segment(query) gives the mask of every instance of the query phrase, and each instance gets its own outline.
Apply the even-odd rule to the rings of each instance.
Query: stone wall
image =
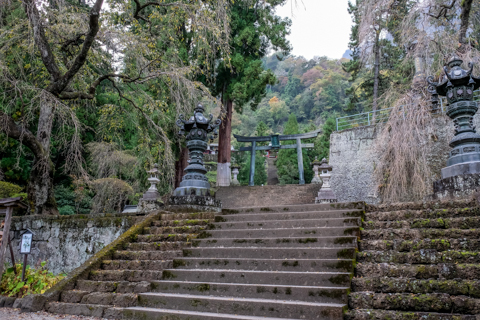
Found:
[[[376,141],[380,128],[376,126],[368,126],[331,133],[330,139],[330,154],[329,161],[333,168],[331,183],[339,202],[364,201],[370,204],[375,204],[383,202],[374,178],[374,169],[379,158],[379,153],[375,149]],[[432,126],[425,130],[424,140],[416,143],[429,143],[428,163],[433,174],[428,183],[432,188],[428,193],[432,195],[433,191],[433,182],[441,178],[440,171],[445,166],[450,148],[448,144],[453,136],[453,123],[448,117],[441,115],[434,118]],[[480,117],[478,113],[474,118],[474,124],[480,129]],[[410,201],[421,199],[408,199]]]
[[[35,216],[13,217],[11,231],[12,242],[17,264],[24,257],[19,254],[20,238],[22,233],[28,228],[34,233],[32,252],[28,257],[28,264],[35,265],[42,261],[48,261],[47,268],[55,274],[69,272],[79,266],[92,256],[121,235],[143,217],[138,217],[134,214],[104,214],[100,215],[43,216]],[[7,249],[7,260],[10,264],[10,253]]]

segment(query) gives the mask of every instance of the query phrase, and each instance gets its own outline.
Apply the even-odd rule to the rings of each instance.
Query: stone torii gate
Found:
[[[249,186],[254,186],[255,160],[255,155],[257,150],[267,150],[290,149],[296,148],[297,152],[299,175],[299,184],[305,184],[303,162],[302,148],[314,148],[314,143],[308,143],[302,144],[301,139],[316,138],[321,131],[320,129],[315,131],[307,133],[290,135],[276,135],[256,137],[247,137],[234,135],[238,142],[251,142],[251,147],[241,147],[240,151],[251,151],[251,159],[249,181]],[[290,145],[281,145],[280,142],[285,140],[296,140],[296,144]],[[268,146],[256,146],[257,142],[267,142],[267,141],[272,143]]]

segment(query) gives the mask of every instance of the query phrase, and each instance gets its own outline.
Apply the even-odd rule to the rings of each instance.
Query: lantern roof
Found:
[[[328,169],[326,170],[331,171],[333,170],[333,166],[329,165],[327,159],[325,158],[323,158],[321,162],[321,165],[318,167],[321,169]]]
[[[446,96],[449,89],[453,87],[464,86],[472,86],[474,91],[480,87],[480,77],[476,77],[472,75],[473,67],[473,63],[468,63],[469,69],[465,69],[461,68],[463,60],[456,55],[453,55],[448,62],[446,66],[444,66],[444,75],[440,82],[434,82],[434,77],[430,75],[427,79],[428,83],[433,87],[440,96]]]
[[[148,171],[146,172],[148,173],[153,173],[151,174],[156,173],[158,172],[158,165],[156,162],[153,167],[154,168]]]

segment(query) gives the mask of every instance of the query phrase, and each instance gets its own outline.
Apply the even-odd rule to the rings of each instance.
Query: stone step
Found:
[[[208,226],[207,225],[201,226],[196,225],[192,226],[188,225],[189,226],[182,226],[178,227],[174,226],[164,227],[158,227],[154,226],[145,228],[143,234],[146,235],[160,235],[181,234],[186,234],[197,233],[202,231],[208,228]]]
[[[180,250],[187,247],[191,245],[184,242],[133,242],[126,244],[128,245],[124,248],[130,251],[157,251],[155,250],[164,251],[173,251]]]
[[[199,312],[195,311],[179,310],[156,308],[132,307],[124,310],[122,318],[126,320],[136,320],[140,319],[159,320],[175,319],[196,320],[258,320],[260,317],[252,316],[246,316],[234,314],[224,314],[216,312]],[[262,317],[263,320],[278,320],[280,318]],[[282,320],[301,320],[299,319],[293,319],[281,318]]]
[[[126,270],[124,269],[133,270],[162,270],[172,268],[173,264],[172,265],[172,260],[106,260],[102,262],[102,269],[107,270]]]
[[[353,260],[341,259],[254,259],[250,259],[232,258],[228,259],[208,258],[182,258],[173,260],[174,269],[221,269],[246,270],[269,271],[294,271],[317,272],[353,272]]]
[[[355,310],[350,310],[345,313],[344,320],[353,320],[382,319],[395,320],[475,320],[477,319],[475,315],[466,315],[449,313],[417,312],[406,312],[386,310],[366,309],[359,309]]]
[[[258,239],[248,238],[221,238],[217,239],[211,238],[199,240],[192,240],[192,247],[274,247],[278,246],[283,247],[299,247],[297,248],[306,247],[351,247],[355,248],[357,244],[357,238],[352,236],[348,237],[319,237],[311,236],[309,237],[306,236],[302,237],[276,238],[262,238]]]
[[[398,240],[365,240],[359,241],[359,247],[361,251],[366,250],[393,250],[401,252],[417,251],[423,249],[434,249],[438,251],[455,250],[480,251],[480,239],[474,239],[467,240],[459,239],[449,239],[405,240],[396,239]]]
[[[211,212],[201,212],[197,213],[174,213],[162,214],[159,220],[164,221],[173,221],[192,220],[210,220],[214,219],[215,215],[215,213]]]
[[[145,292],[152,291],[151,283],[146,281],[135,282],[123,281],[103,281],[81,280],[77,280],[76,285],[76,290],[84,291],[89,292],[105,292],[128,293],[140,293]]]
[[[205,226],[212,222],[213,222],[213,218],[211,219],[203,219],[181,220],[157,220],[152,222],[152,227],[172,227],[193,226]]]
[[[286,238],[291,237],[299,237],[307,235],[310,236],[321,236],[325,237],[332,236],[336,237],[347,236],[359,236],[360,231],[359,227],[327,227],[319,228],[313,227],[311,228],[299,228],[295,229],[291,228],[267,229],[243,229],[221,230],[210,230],[202,232],[198,235],[197,239],[212,238],[263,238],[282,237]]]
[[[91,293],[83,291],[77,290],[70,290],[68,291],[63,291],[61,295],[60,302],[71,303],[77,303],[93,305],[114,305],[118,307],[129,307],[137,305],[137,295],[133,293],[128,293],[124,294],[120,293],[104,292],[93,292]]]
[[[89,275],[89,280],[98,281],[121,281],[138,282],[147,281],[158,280],[162,279],[162,275],[163,271],[153,270],[97,270],[95,271],[91,271]]]
[[[238,298],[226,297],[206,296],[183,294],[153,293],[145,293],[139,295],[139,302],[140,306],[154,308],[167,306],[171,309],[195,311],[200,312],[229,313],[262,317],[294,318],[300,315],[307,319],[323,319],[334,320],[341,319],[343,312],[344,304],[329,304],[295,301],[282,301],[266,299]]]
[[[401,277],[406,278],[429,279],[455,279],[474,280],[479,278],[480,270],[480,265],[476,264],[467,264],[445,263],[434,264],[430,265],[426,264],[408,265],[397,265],[386,263],[357,263],[356,268],[356,277],[370,277],[373,275],[376,277],[388,277],[397,278]]]
[[[308,204],[286,205],[266,206],[250,207],[246,207],[226,208],[222,210],[222,214],[250,213],[256,213],[293,212],[314,211],[319,212],[323,211],[342,210],[349,212],[360,211],[364,211],[364,203],[360,202],[354,202],[350,203],[321,204]]]
[[[210,229],[220,230],[233,229],[266,229],[289,228],[296,228],[329,227],[360,226],[361,222],[360,218],[329,218],[327,219],[310,219],[288,220],[266,220],[244,221],[222,222],[217,222],[213,224],[210,224]]]
[[[206,282],[231,283],[254,284],[287,285],[308,286],[318,286],[341,287],[350,286],[350,273],[330,272],[303,272],[281,271],[264,271],[242,270],[220,269],[170,269],[163,271],[163,280]]]
[[[447,262],[464,263],[480,263],[480,252],[462,251],[444,251],[440,252],[430,249],[421,250],[416,252],[377,251],[363,251],[357,253],[357,261],[360,262],[392,263],[403,264],[435,264]]]
[[[355,259],[355,248],[283,248],[279,247],[271,248],[260,248],[226,247],[223,248],[196,248],[184,249],[183,253],[185,257],[218,258],[218,259],[229,258],[274,259]]]
[[[150,234],[138,235],[137,238],[137,242],[188,242],[192,239],[193,239],[197,238],[195,234],[182,233],[180,234]]]
[[[478,239],[478,234],[480,234],[480,229],[461,230],[459,229],[385,229],[381,230],[363,230],[360,237],[364,240],[390,240],[401,239],[405,240],[426,239],[447,239],[451,238],[456,239]]]
[[[108,310],[113,307],[110,305],[88,304],[71,303],[55,302],[48,302],[46,305],[46,311],[56,314],[60,314],[79,315],[84,316],[91,317],[104,318],[102,317],[108,318],[104,315],[108,314]]]
[[[398,221],[368,221],[364,222],[363,226],[365,230],[384,229],[412,228],[424,228],[447,229],[472,229],[480,227],[480,217],[464,217],[460,218],[449,218],[427,219],[418,219]]]
[[[320,212],[312,211],[308,211],[306,212],[295,212],[273,213],[238,214],[222,215],[218,215],[214,218],[216,223],[234,222],[239,222],[268,221],[273,220],[278,221],[301,220],[320,220],[328,226],[333,223],[336,223],[342,226],[345,222],[350,225],[352,221],[357,222],[360,218],[357,216],[351,216],[343,211]],[[330,224],[327,223],[331,220]]]
[[[418,219],[418,217],[422,217],[424,219],[430,219],[468,217],[475,217],[480,216],[480,207],[472,207],[468,208],[452,208],[446,209],[424,210],[402,210],[386,212],[369,212],[365,214],[365,221],[402,221],[407,220]]]
[[[417,311],[426,312],[449,313],[472,314],[478,313],[478,308],[479,300],[463,296],[453,296],[443,293],[416,294],[406,293],[387,293],[355,292],[349,296],[349,307],[352,309],[391,309],[403,311]]]
[[[122,250],[124,251],[116,251],[113,256],[113,259],[118,260],[169,260],[178,257],[182,256],[182,250],[166,251],[128,251]]]
[[[155,281],[151,284],[156,288],[153,292],[177,293],[186,294],[207,295],[230,297],[238,297],[279,300],[296,300],[312,302],[348,304],[347,300],[349,287],[329,287],[307,286],[292,286],[261,284],[263,285],[231,283],[199,282],[183,281],[167,281]]]
[[[410,202],[388,203],[383,204],[379,205],[367,205],[366,211],[371,212],[384,212],[406,210],[410,210],[431,211],[435,210],[456,208],[460,209],[474,207],[478,206],[477,205],[476,201],[473,197],[468,199],[448,201],[436,202]]]
[[[400,278],[376,277],[376,275],[371,275],[374,277],[362,278],[352,278],[352,289],[356,292],[367,291],[381,293],[413,293],[418,294],[441,293],[452,295],[467,295],[473,298],[480,298],[480,280],[433,280],[431,279],[425,280],[413,278]]]

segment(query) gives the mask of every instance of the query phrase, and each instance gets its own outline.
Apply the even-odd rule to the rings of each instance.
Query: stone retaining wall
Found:
[[[381,128],[377,126],[370,126],[346,130],[332,133],[330,137],[330,151],[329,162],[333,167],[331,184],[339,202],[365,201],[370,204],[375,204],[383,202],[378,191],[378,185],[374,179],[374,169],[379,160],[379,153],[375,149],[375,143]],[[434,118],[433,125],[425,130],[424,140],[416,143],[428,143],[430,152],[426,155],[433,174],[429,182],[430,187],[429,194],[433,194],[433,182],[441,179],[440,170],[446,166],[446,162],[450,148],[448,144],[453,136],[453,122],[447,117],[443,115]],[[474,124],[480,129],[480,115],[476,114],[474,118]],[[422,199],[407,199],[411,201]]]
[[[32,252],[28,257],[28,264],[35,265],[42,261],[48,261],[47,268],[55,274],[64,272],[68,273],[79,266],[96,253],[116,239],[143,217],[138,217],[134,214],[104,214],[100,215],[81,215],[59,216],[35,216],[13,217],[10,236],[15,238],[12,241],[16,262],[23,261],[23,256],[19,255],[20,238],[22,233],[28,228],[34,232]],[[10,264],[10,253],[7,249],[7,260]]]

